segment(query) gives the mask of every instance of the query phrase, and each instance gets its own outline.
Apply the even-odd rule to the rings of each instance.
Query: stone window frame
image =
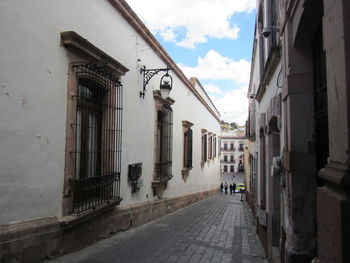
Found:
[[[74,152],[76,141],[73,124],[76,123],[76,111],[77,107],[76,102],[74,99],[77,95],[78,78],[72,67],[81,64],[93,63],[104,68],[119,78],[130,70],[126,67],[81,36],[73,31],[66,31],[60,33],[61,46],[65,48],[68,52],[67,53],[69,62],[68,66],[67,109],[66,141],[65,154],[65,167],[63,187],[62,214],[64,216],[70,216],[74,215],[78,216],[82,216],[101,213],[107,209],[110,209],[119,204],[121,200],[121,198],[115,200],[104,204],[93,209],[80,214],[74,214],[73,207],[74,184],[75,170],[75,159],[71,152]]]
[[[176,101],[169,97],[165,99],[161,96],[160,90],[154,90],[153,92],[153,96],[155,103],[155,112],[154,110],[155,117],[154,115],[155,121],[154,132],[155,136],[154,145],[154,166],[152,186],[153,190],[153,195],[158,197],[160,200],[163,196],[164,192],[165,191],[167,187],[168,181],[172,179],[173,175],[172,174],[160,179],[161,178],[157,178],[156,156],[156,151],[157,143],[156,139],[157,133],[157,119],[158,113],[159,111],[163,111],[165,107],[171,109],[171,107],[175,102]],[[172,140],[170,142],[172,145]],[[171,148],[173,148],[172,146],[171,144]]]

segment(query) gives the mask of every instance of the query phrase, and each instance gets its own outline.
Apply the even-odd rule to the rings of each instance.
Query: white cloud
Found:
[[[223,97],[219,98],[211,97],[212,101],[216,106],[220,113],[223,120],[227,122],[237,122],[241,125],[245,124],[245,122],[248,116],[248,109],[247,90],[247,86],[242,86],[242,87],[226,93]]]
[[[250,72],[250,62],[246,60],[242,59],[238,61],[235,61],[229,58],[222,56],[214,50],[210,50],[205,56],[204,58],[198,57],[198,65],[195,67],[190,67],[180,64],[178,65],[183,71],[187,77],[196,77],[199,79],[224,80],[231,80],[237,83],[248,84],[249,80]]]
[[[171,30],[169,29],[170,28],[166,29],[161,32],[160,33],[163,39],[168,42],[175,42],[176,38],[176,34]]]
[[[209,93],[214,94],[212,93],[217,94],[224,94],[224,93],[219,87],[215,85],[212,85],[208,84],[210,85],[205,85],[203,86],[206,92]]]
[[[165,41],[174,41],[176,35],[175,31],[182,28],[186,28],[186,34],[184,38],[179,40],[178,45],[183,47],[192,48],[198,43],[202,43],[206,42],[208,37],[218,38],[220,39],[224,38],[235,39],[238,37],[239,29],[237,25],[230,26],[230,19],[232,15],[242,12],[250,12],[255,8],[256,0],[222,0],[218,1],[208,0],[149,0],[126,0],[143,21],[152,32],[158,32],[163,37]],[[169,32],[173,33],[172,37],[168,38]]]
[[[219,87],[214,84],[203,85],[205,90],[206,90],[219,111],[223,120],[229,122],[238,122],[241,126],[246,122],[248,108],[247,91],[247,87],[249,82],[250,72],[250,62],[246,60],[235,61],[229,58],[223,56],[214,50],[210,50],[205,56],[204,58],[199,57],[197,67],[190,67],[179,64],[180,67],[188,78],[192,77],[196,77],[200,80],[228,80],[232,81],[232,87],[239,85],[240,88],[225,92]]]

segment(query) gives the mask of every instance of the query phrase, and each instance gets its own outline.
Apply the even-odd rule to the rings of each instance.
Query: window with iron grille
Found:
[[[214,159],[217,155],[217,138],[215,134],[214,136],[214,148],[213,146],[214,150]]]
[[[213,139],[212,135],[209,135],[208,138],[208,158],[209,160],[212,159],[213,150],[212,149],[212,143]]]
[[[74,136],[75,144],[73,153],[75,162],[73,192],[73,212],[79,214],[116,200],[120,200],[121,147],[122,135],[122,87],[121,83],[117,77],[94,64],[84,64],[82,65],[74,65],[73,70],[76,75],[77,82],[74,99],[76,112],[75,121],[72,125],[74,132]]]
[[[164,104],[161,109],[157,110],[156,129],[156,160],[155,164],[156,174],[156,180],[161,180],[172,177],[172,129],[173,125],[172,114],[172,109],[170,105]]]
[[[202,130],[202,138],[201,136],[202,142],[202,150],[201,154],[202,158],[201,159],[202,163],[206,162],[207,160],[207,135],[206,130]]]
[[[192,158],[193,152],[192,154],[193,142],[193,133],[191,127],[193,124],[187,121],[183,121],[183,132],[184,136],[183,147],[183,167],[186,169],[191,169],[192,167]]]

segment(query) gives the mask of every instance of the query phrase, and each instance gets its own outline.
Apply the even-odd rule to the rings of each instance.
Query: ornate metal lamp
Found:
[[[169,74],[169,70],[171,70],[171,68],[151,69],[146,69],[144,65],[140,70],[140,73],[143,74],[143,89],[140,93],[140,97],[144,98],[146,91],[146,87],[149,82],[152,78],[155,75],[162,71],[167,72],[162,77],[160,81],[160,88],[161,94],[163,98],[167,98],[172,88],[172,84],[173,82],[172,78]]]

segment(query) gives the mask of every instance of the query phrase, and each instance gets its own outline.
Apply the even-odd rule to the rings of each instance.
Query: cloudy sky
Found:
[[[151,31],[188,78],[195,77],[199,79],[221,114],[223,120],[229,122],[237,122],[243,125],[247,117],[248,102],[246,97],[249,78],[251,56],[255,16],[255,0],[146,0],[126,0]]]

